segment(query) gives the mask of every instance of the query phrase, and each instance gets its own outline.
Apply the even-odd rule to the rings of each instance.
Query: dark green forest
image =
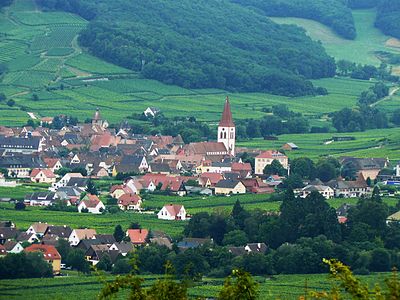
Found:
[[[334,59],[328,56],[322,46],[308,38],[302,29],[292,26],[275,24],[264,16],[241,6],[224,1],[211,0],[206,2],[202,1],[132,1],[128,2],[124,0],[110,1],[101,0],[96,2],[95,17],[86,30],[82,32],[79,42],[93,54],[115,64],[140,72],[143,77],[191,88],[218,88],[243,91],[265,91],[284,95],[295,96],[316,93],[313,84],[306,79],[334,76],[335,71]],[[87,8],[94,4],[94,0],[71,1],[49,0],[38,0],[39,4],[49,9],[65,9],[85,15],[76,10],[82,9],[85,13]]]
[[[378,10],[377,17],[375,25],[383,32],[388,35],[393,36],[400,39],[400,0],[382,0],[378,6]]]
[[[379,1],[380,0],[348,0],[348,6],[353,9],[357,9],[370,8],[376,7],[376,6]]]
[[[354,39],[356,36],[356,31],[352,14],[350,9],[346,5],[346,1],[342,0],[310,0],[306,1],[302,0],[233,0],[231,1],[246,6],[250,6],[262,11],[268,16],[283,17],[297,17],[311,19],[322,23],[330,27],[343,37],[350,39]]]

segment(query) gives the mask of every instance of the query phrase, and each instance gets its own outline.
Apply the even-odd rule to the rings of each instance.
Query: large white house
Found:
[[[187,218],[187,214],[185,209],[183,205],[178,205],[168,204],[170,205],[166,205],[157,213],[158,219],[167,220],[186,220]]]
[[[79,204],[77,208],[80,213],[84,210],[87,209],[89,213],[97,214],[101,214],[105,209],[105,206],[102,201],[100,201],[96,195],[91,195],[89,194],[85,196],[85,197]]]
[[[81,240],[88,239],[94,239],[96,235],[97,234],[95,229],[74,229],[71,233],[68,239],[69,242],[71,246],[75,246],[78,245]]]
[[[279,152],[279,151],[270,150],[262,153],[255,158],[255,174],[258,175],[262,175],[265,167],[268,165],[271,165],[274,160],[276,160],[280,162],[283,167],[283,168],[288,169],[288,157],[285,155]]]

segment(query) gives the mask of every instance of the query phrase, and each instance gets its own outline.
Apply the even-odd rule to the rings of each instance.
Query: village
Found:
[[[301,181],[293,185],[288,185],[292,167],[286,152],[298,150],[298,146],[290,142],[283,145],[281,149],[267,149],[261,150],[236,147],[236,130],[231,111],[229,100],[227,96],[218,129],[217,141],[207,141],[185,144],[181,136],[148,136],[132,134],[128,128],[110,129],[107,121],[102,119],[100,109],[96,110],[90,123],[66,126],[59,130],[51,129],[47,126],[15,128],[0,127],[0,147],[2,154],[0,161],[0,186],[11,190],[25,184],[47,186],[47,191],[33,192],[25,195],[24,201],[17,201],[4,194],[0,195],[1,201],[14,203],[17,210],[28,206],[37,207],[60,207],[81,213],[104,214],[110,209],[106,202],[112,201],[120,210],[141,214],[149,214],[161,220],[181,222],[191,219],[191,214],[178,202],[180,198],[195,195],[205,197],[215,196],[226,197],[243,194],[273,194],[291,187],[297,197],[306,198],[315,191],[328,200],[334,198],[361,198],[371,196],[374,186],[380,186],[380,192],[390,196],[396,194],[400,176],[400,165],[392,165],[388,159],[343,157],[337,160],[343,166],[352,166],[352,179],[339,176],[323,181],[319,178]],[[213,243],[213,239],[203,239],[187,237],[176,241],[163,232],[142,228],[137,224],[123,231],[120,226],[118,234],[98,234],[94,228],[71,228],[68,224],[55,226],[38,219],[26,230],[18,230],[12,220],[3,220],[0,230],[0,254],[41,251],[52,266],[53,274],[59,274],[66,265],[61,263],[62,258],[56,248],[62,240],[68,241],[69,246],[83,250],[85,260],[95,265],[107,254],[113,264],[120,256],[124,257],[136,247],[153,243],[172,249],[174,242],[180,250],[198,247],[208,243]],[[161,210],[155,211],[142,206],[150,194],[166,195],[174,199],[174,204],[166,202]],[[268,247],[265,243],[246,243],[228,250],[234,255],[242,255],[253,251],[265,253]],[[336,210],[339,223],[345,223],[350,205],[344,204]],[[111,182],[108,190],[98,189],[95,183],[100,180]],[[159,113],[158,109],[149,107],[143,114],[152,117]],[[396,213],[388,218],[388,222],[400,220],[400,214]],[[46,118],[43,123],[51,124],[52,118]]]

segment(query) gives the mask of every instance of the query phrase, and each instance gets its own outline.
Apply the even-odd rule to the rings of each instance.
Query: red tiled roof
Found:
[[[99,198],[95,195],[89,194],[87,194],[82,202],[84,202],[87,208],[95,208],[98,204],[100,202]]]
[[[230,108],[229,97],[226,97],[226,99],[223,113],[220,121],[219,126],[224,127],[234,127],[235,125],[233,121],[232,116],[231,110]]]
[[[136,244],[141,244],[145,243],[147,237],[149,232],[148,231],[147,229],[128,229],[127,231],[127,235],[129,236],[131,243]]]
[[[32,245],[24,249],[25,252],[42,252],[45,260],[50,260],[61,259],[61,256],[55,247],[51,245],[35,244]]]
[[[252,171],[252,168],[250,163],[232,163],[231,167],[232,171]]]
[[[33,178],[36,177],[41,171],[46,177],[47,178],[54,178],[56,177],[52,170],[48,169],[33,169],[31,173],[31,177]]]
[[[268,150],[263,152],[255,158],[271,158],[269,159],[281,158],[285,157],[286,159],[286,156],[278,151],[272,150]]]
[[[133,204],[133,205],[137,205],[140,199],[142,198],[138,195],[134,194],[123,194],[118,200],[118,204],[126,206]]]
[[[54,158],[45,158],[43,159],[44,161],[48,167],[49,168],[53,168],[59,160],[60,159]]]
[[[169,204],[164,206],[166,209],[170,214],[172,216],[176,217],[180,211],[183,206],[181,205],[180,205]]]

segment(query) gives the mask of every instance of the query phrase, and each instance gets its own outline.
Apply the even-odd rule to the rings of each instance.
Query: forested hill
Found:
[[[268,16],[281,17],[295,17],[311,19],[322,23],[330,27],[343,37],[350,39],[354,39],[356,36],[356,31],[353,16],[351,11],[347,6],[347,1],[341,0],[230,0],[233,2],[241,4],[241,5],[253,7],[262,11]]]
[[[350,8],[354,9],[371,8],[376,7],[379,1],[380,0],[348,0],[348,4]]]
[[[139,72],[145,77],[190,88],[218,88],[245,91],[265,91],[286,95],[301,95],[314,93],[314,88],[307,79],[333,76],[335,72],[335,64],[333,58],[329,57],[321,45],[312,41],[299,27],[275,24],[263,15],[229,1],[211,0],[184,0],[176,1],[154,0],[150,1],[134,0],[130,1],[124,0],[37,0],[42,7],[49,9],[62,9],[78,13],[84,17],[91,10],[93,12],[89,19],[93,19],[87,29],[83,31],[79,39],[80,44],[88,49],[91,53],[108,61]]]
[[[377,15],[376,26],[386,34],[393,36],[400,39],[400,0],[382,0],[378,7],[378,13]]]

